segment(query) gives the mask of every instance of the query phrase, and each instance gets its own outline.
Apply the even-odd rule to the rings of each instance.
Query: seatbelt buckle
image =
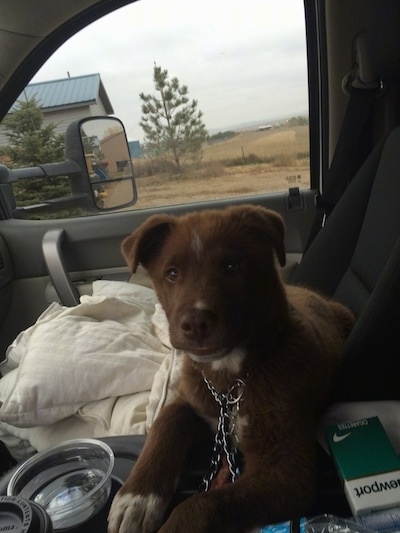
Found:
[[[316,208],[322,210],[327,214],[329,215],[335,206],[335,204],[324,199],[323,195],[318,193],[315,197],[315,204]]]
[[[323,212],[322,220],[321,223],[321,227],[325,227],[326,221],[335,206],[335,204],[331,202],[325,200],[321,194],[317,194],[315,197],[315,203],[317,210],[319,210]]]

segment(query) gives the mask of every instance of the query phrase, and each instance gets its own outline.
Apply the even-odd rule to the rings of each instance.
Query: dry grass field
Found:
[[[299,126],[295,127],[282,127],[278,129],[246,131],[238,134],[227,141],[217,143],[205,146],[203,150],[203,161],[233,159],[249,157],[252,154],[265,159],[276,157],[280,164],[279,157],[290,162],[296,159],[296,153],[309,153],[308,126]]]
[[[284,190],[291,186],[309,187],[309,155],[308,126],[299,126],[293,127],[285,126],[277,129],[242,132],[229,139],[204,146],[201,164],[181,175],[160,174],[136,179],[138,194],[137,208],[185,203],[202,200],[212,200],[237,196],[243,196]],[[133,166],[140,165],[140,161],[136,160]]]

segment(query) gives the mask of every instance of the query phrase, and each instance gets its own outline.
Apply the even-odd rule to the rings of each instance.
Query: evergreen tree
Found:
[[[64,160],[65,145],[64,136],[56,133],[54,123],[43,125],[43,113],[35,98],[26,101],[18,101],[18,107],[5,118],[2,123],[9,144],[1,150],[2,154],[7,156],[10,161],[9,165],[13,168],[19,168],[36,166],[41,164],[55,162]],[[61,197],[70,194],[69,180],[65,177],[58,178],[45,178],[25,179],[17,182],[13,187],[14,192],[18,206],[31,205],[48,199]]]
[[[140,124],[145,134],[144,149],[151,156],[163,158],[173,162],[177,170],[181,171],[184,164],[201,159],[201,147],[207,136],[207,132],[202,119],[202,112],[197,108],[198,104],[196,100],[190,101],[188,95],[188,87],[180,84],[176,77],[169,79],[167,71],[155,64],[153,74],[153,79],[157,95],[140,93],[142,104],[142,111],[143,115]]]
[[[64,136],[55,133],[55,125],[51,123],[43,126],[43,113],[35,98],[25,101],[19,101],[17,109],[9,114],[4,120],[2,124],[6,130],[5,134],[9,142],[8,146],[4,149],[4,153],[10,158],[14,168],[18,168],[63,160],[64,156]]]

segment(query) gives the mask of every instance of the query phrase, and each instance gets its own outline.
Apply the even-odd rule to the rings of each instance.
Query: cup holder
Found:
[[[106,502],[101,510],[94,516],[86,522],[67,531],[71,533],[87,533],[91,532],[102,533],[107,533],[107,519],[110,507],[113,499],[116,493],[122,485],[122,481],[118,478],[112,475],[111,490],[110,495],[107,502]]]
[[[109,444],[113,451],[115,456],[114,468],[111,474],[111,483],[110,494],[105,504],[96,514],[86,521],[79,525],[65,529],[58,529],[54,531],[57,533],[65,532],[72,533],[107,533],[107,518],[113,498],[134,465],[143,446],[145,438],[144,436],[128,436],[124,437],[114,437],[99,439]],[[49,517],[41,507],[26,499],[18,498],[23,502],[17,505],[8,503],[3,509],[6,517],[10,517],[12,521],[11,525],[16,527],[24,513],[32,513],[34,524],[33,529],[23,529],[24,533],[40,533],[44,532],[49,533],[54,529],[44,529],[38,522],[48,524]],[[6,496],[7,492],[7,488],[11,478],[20,465],[17,465],[12,468],[0,478],[0,497],[8,498],[8,500],[14,496]],[[16,511],[17,515],[9,514],[13,509]],[[2,509],[0,505],[0,521],[2,516]],[[23,504],[22,511],[17,507]],[[0,531],[7,530],[0,528]],[[15,529],[16,533],[20,530]],[[28,510],[24,509],[28,506]]]
[[[107,533],[107,519],[112,500],[124,481],[128,476],[142,449],[145,441],[145,436],[133,436],[109,437],[100,440],[110,445],[115,457],[114,467],[111,476],[111,486],[109,498],[101,509],[86,522],[68,529],[58,529],[56,533],[62,532],[75,533]],[[171,508],[198,491],[203,475],[210,463],[212,444],[208,447],[202,442],[188,454],[181,480],[172,503]],[[0,495],[6,494],[8,482],[18,466],[13,468],[0,479]],[[41,533],[41,529],[34,529],[31,533]]]

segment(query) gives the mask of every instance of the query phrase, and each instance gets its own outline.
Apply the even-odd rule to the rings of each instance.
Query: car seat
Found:
[[[341,366],[333,401],[400,399],[400,159],[400,127],[387,135],[375,148],[350,183],[323,227],[310,245],[297,269],[292,275],[288,282],[309,286],[350,306],[356,317],[356,324],[344,347]],[[400,3],[396,0],[370,0],[367,24],[367,37],[374,67],[386,85],[400,86]],[[382,8],[388,12],[382,18]]]

